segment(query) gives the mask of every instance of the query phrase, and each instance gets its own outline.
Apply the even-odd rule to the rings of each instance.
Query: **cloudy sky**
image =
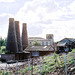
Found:
[[[9,22],[9,18],[11,17],[16,19],[14,20],[19,20],[20,22],[20,28],[21,26],[22,28],[22,23],[27,23],[28,31],[28,36],[36,36],[45,37],[47,33],[48,34],[54,34],[54,40],[56,41],[60,40],[65,37],[74,38],[75,38],[75,0],[0,0],[0,36],[5,37],[7,37],[8,28]],[[21,28],[19,29],[23,30]]]

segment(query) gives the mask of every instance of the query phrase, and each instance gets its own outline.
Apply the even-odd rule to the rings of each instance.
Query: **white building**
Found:
[[[45,38],[37,37],[29,37],[28,40],[28,44],[31,45],[33,44],[34,40],[35,40],[41,44],[42,46],[46,46],[51,45],[53,46],[54,43],[53,34],[46,34],[46,40]]]

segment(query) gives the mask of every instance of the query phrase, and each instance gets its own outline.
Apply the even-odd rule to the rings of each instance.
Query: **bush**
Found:
[[[73,48],[72,53],[75,53],[75,49],[74,50]]]
[[[2,73],[1,69],[0,72],[1,73]]]
[[[5,52],[6,47],[5,46],[1,46],[2,53],[3,52]]]
[[[5,48],[5,46],[1,46],[0,50],[0,54],[5,53],[6,46]]]
[[[41,45],[38,41],[34,40],[35,41],[31,44],[34,46],[41,46]]]
[[[0,50],[0,54],[2,54],[1,48]]]
[[[27,72],[28,71],[28,67],[26,67],[26,68],[21,70],[20,73],[23,74]],[[30,65],[29,70],[32,70],[32,67]]]

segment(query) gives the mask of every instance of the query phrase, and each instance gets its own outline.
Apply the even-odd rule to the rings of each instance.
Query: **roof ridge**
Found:
[[[28,37],[28,39],[44,39],[46,38],[38,37]]]

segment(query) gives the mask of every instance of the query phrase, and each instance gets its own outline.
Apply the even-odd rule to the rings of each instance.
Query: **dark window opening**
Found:
[[[44,42],[42,42],[43,47],[44,46]]]
[[[64,50],[64,47],[59,47],[59,50]]]
[[[32,44],[32,42],[29,43]]]
[[[46,45],[48,45],[48,42],[46,42]]]

